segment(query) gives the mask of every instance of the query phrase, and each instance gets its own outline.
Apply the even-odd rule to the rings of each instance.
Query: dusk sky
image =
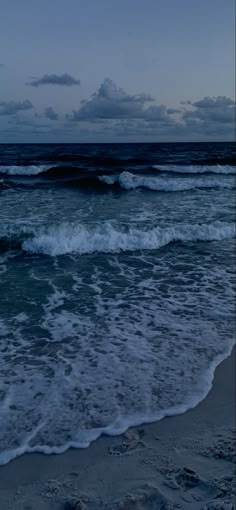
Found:
[[[214,141],[233,140],[235,135],[235,0],[66,0],[0,0],[0,142],[103,142]]]

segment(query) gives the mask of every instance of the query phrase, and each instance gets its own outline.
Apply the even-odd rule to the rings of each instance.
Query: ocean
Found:
[[[130,426],[157,421],[164,417],[181,413],[197,405],[210,390],[216,366],[229,354],[235,341],[235,214],[236,156],[234,143],[175,143],[169,144],[25,144],[0,146],[0,432],[0,463],[4,464],[25,452],[61,453],[70,447],[86,447],[102,434],[119,435]]]

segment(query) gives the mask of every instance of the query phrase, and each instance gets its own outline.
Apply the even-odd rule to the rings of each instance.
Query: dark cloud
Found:
[[[143,117],[145,104],[154,100],[150,95],[142,93],[137,95],[129,95],[122,89],[116,86],[116,85],[111,79],[105,79],[95,94],[88,100],[81,101],[81,108],[78,110],[73,112],[70,118],[73,121],[81,121],[97,119],[106,119],[135,118]]]
[[[144,93],[138,94],[129,94],[119,87],[111,79],[105,79],[96,92],[87,100],[81,101],[80,108],[65,116],[56,112],[52,106],[48,106],[41,115],[36,112],[30,112],[34,107],[29,100],[18,102],[13,101],[0,103],[0,116],[10,116],[2,121],[6,128],[10,126],[17,136],[17,128],[19,132],[19,137],[23,138],[24,130],[26,138],[40,132],[43,140],[47,140],[46,133],[51,141],[65,140],[70,141],[113,141],[119,139],[119,141],[202,141],[233,140],[235,136],[235,102],[226,96],[210,97],[205,97],[194,102],[186,101],[181,102],[188,107],[172,108],[162,104],[158,105],[150,95]]]
[[[53,121],[59,120],[58,119],[59,117],[55,110],[54,111],[53,107],[47,107],[45,110],[45,116],[49,119]]]
[[[9,116],[14,115],[21,111],[24,111],[29,110],[33,108],[33,105],[30,100],[26,100],[22,102],[9,101],[11,102],[0,102],[0,116]]]
[[[8,123],[13,126],[29,128],[29,130],[33,129],[37,130],[38,129],[45,128],[50,129],[48,123],[44,123],[35,121],[35,117],[25,118],[21,118],[17,116],[18,117],[11,118],[11,122]]]
[[[235,102],[231,99],[224,96],[219,96],[215,98],[207,97],[206,97],[201,100],[191,104],[194,106],[198,108],[211,108],[231,106],[235,105]]]
[[[145,110],[144,110],[142,118],[147,121],[150,122],[160,122],[169,123],[167,124],[174,122],[171,118],[169,114],[170,113],[167,108],[165,105],[155,105],[151,106]],[[173,113],[172,109],[171,113]]]
[[[105,79],[97,91],[87,100],[81,101],[80,109],[73,111],[71,115],[66,115],[67,123],[71,121],[85,124],[98,133],[103,133],[105,138],[107,133],[115,137],[120,132],[123,139],[127,133],[127,139],[133,136],[144,137],[166,139],[193,140],[215,139],[220,138],[230,139],[234,136],[235,122],[235,102],[231,99],[223,96],[213,97],[206,97],[196,102],[182,101],[181,104],[188,105],[188,108],[170,108],[165,105],[147,104],[155,101],[149,94],[130,95],[120,88],[110,79]]]
[[[167,113],[171,115],[172,114],[180,113],[181,110],[172,108],[168,108],[167,111]]]
[[[81,106],[79,110],[73,111],[72,115],[67,116],[67,120],[78,122],[103,123],[112,120],[118,122],[119,120],[122,122],[129,120],[140,120],[144,131],[149,123],[158,123],[163,126],[171,126],[176,121],[170,116],[179,110],[168,108],[164,105],[153,105],[147,106],[147,104],[155,100],[148,94],[143,93],[134,95],[127,94],[124,90],[120,88],[110,79],[105,79],[95,94],[88,100],[81,102]]]
[[[190,120],[204,124],[212,123],[217,124],[223,123],[224,124],[235,124],[235,102],[231,99],[224,96],[219,96],[215,98],[206,97],[199,101],[192,103],[194,110],[186,111],[183,115],[184,120],[188,123]]]
[[[68,87],[76,85],[80,85],[80,80],[76,79],[70,75],[66,73],[65,73],[61,75],[51,74],[46,74],[44,75],[40,78],[34,78],[29,82],[26,84],[35,87],[37,87],[45,85],[49,85],[66,86]]]

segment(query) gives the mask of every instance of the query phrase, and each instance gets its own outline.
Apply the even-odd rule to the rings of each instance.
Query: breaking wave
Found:
[[[81,177],[88,178],[96,176],[102,178],[104,173],[107,179],[108,184],[109,178],[117,180],[117,175],[114,175],[113,165],[108,168],[104,168],[104,164],[100,167],[96,167],[96,171],[92,169],[85,168],[80,165],[61,165],[58,163],[54,165],[50,164],[31,165],[0,165],[0,175],[33,177],[42,174],[42,177],[51,179],[55,179],[75,177]],[[146,171],[154,173],[195,174],[213,174],[236,175],[236,166],[230,165],[176,165],[167,164],[163,165],[154,165],[151,167],[143,164],[141,167],[132,168],[132,173],[135,175],[145,174]],[[123,169],[128,170],[128,168],[123,161]],[[115,170],[116,173],[122,170],[121,168]],[[122,172],[121,175],[125,174],[130,172]]]
[[[178,173],[189,174],[200,174],[204,173],[223,174],[231,174],[236,175],[236,166],[230,165],[177,165],[167,164],[165,165],[153,165],[153,168],[162,172]]]
[[[47,172],[47,171],[50,167],[47,165],[17,165],[6,166],[4,165],[0,165],[0,174],[4,174],[14,176],[12,175],[27,176],[32,176],[37,175],[41,173]]]
[[[59,226],[54,226],[34,234],[32,238],[25,239],[22,244],[22,249],[27,252],[54,256],[72,253],[77,253],[81,255],[98,252],[109,253],[142,250],[153,250],[158,249],[172,242],[180,241],[184,242],[193,241],[218,241],[235,237],[235,229],[234,225],[217,222],[210,224],[184,224],[168,227],[157,227],[150,230],[143,230],[136,228],[130,228],[126,231],[114,226],[110,222],[106,222],[90,229],[88,225],[79,225],[63,224]]]
[[[136,175],[129,172],[123,172],[118,176],[106,175],[98,177],[100,181],[108,185],[119,184],[124,189],[129,190],[141,187],[146,188],[151,190],[171,192],[189,190],[203,188],[226,188],[230,189],[236,186],[235,178],[231,181],[224,181],[219,179],[219,177],[213,176],[210,178],[184,178],[180,179],[168,178],[157,176],[159,177]]]

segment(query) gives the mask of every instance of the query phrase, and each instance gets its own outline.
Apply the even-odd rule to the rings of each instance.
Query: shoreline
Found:
[[[212,387],[206,397],[195,407],[182,414],[167,417],[155,423],[130,428],[127,432],[119,436],[102,436],[85,449],[70,449],[59,455],[46,455],[38,453],[25,454],[0,467],[0,508],[12,510],[54,510],[62,508],[71,501],[80,501],[80,506],[75,510],[120,509],[149,509],[159,508],[158,504],[164,504],[163,508],[176,508],[172,505],[179,504],[179,508],[208,509],[203,505],[224,504],[231,504],[235,495],[233,489],[233,477],[235,454],[233,431],[235,427],[235,346],[231,354],[216,367]],[[208,508],[224,508],[214,506]]]
[[[203,378],[208,385],[208,389],[203,391],[201,396],[193,397],[192,401],[187,404],[182,404],[181,406],[164,411],[163,415],[161,415],[154,417],[139,418],[129,422],[129,420],[121,420],[121,424],[115,422],[111,425],[99,430],[94,429],[92,436],[93,436],[89,443],[81,444],[72,441],[66,445],[61,447],[56,447],[40,446],[27,450],[23,450],[23,447],[19,447],[16,451],[15,456],[10,449],[6,455],[9,460],[0,463],[0,468],[6,465],[24,455],[37,454],[49,456],[50,455],[62,455],[71,449],[87,449],[96,441],[105,436],[112,437],[120,436],[126,433],[130,429],[146,426],[158,423],[167,418],[183,415],[199,406],[208,396],[212,389],[214,383],[216,370],[227,358],[229,358],[236,347],[235,343],[233,343],[225,354],[217,357],[212,363],[207,372]]]

